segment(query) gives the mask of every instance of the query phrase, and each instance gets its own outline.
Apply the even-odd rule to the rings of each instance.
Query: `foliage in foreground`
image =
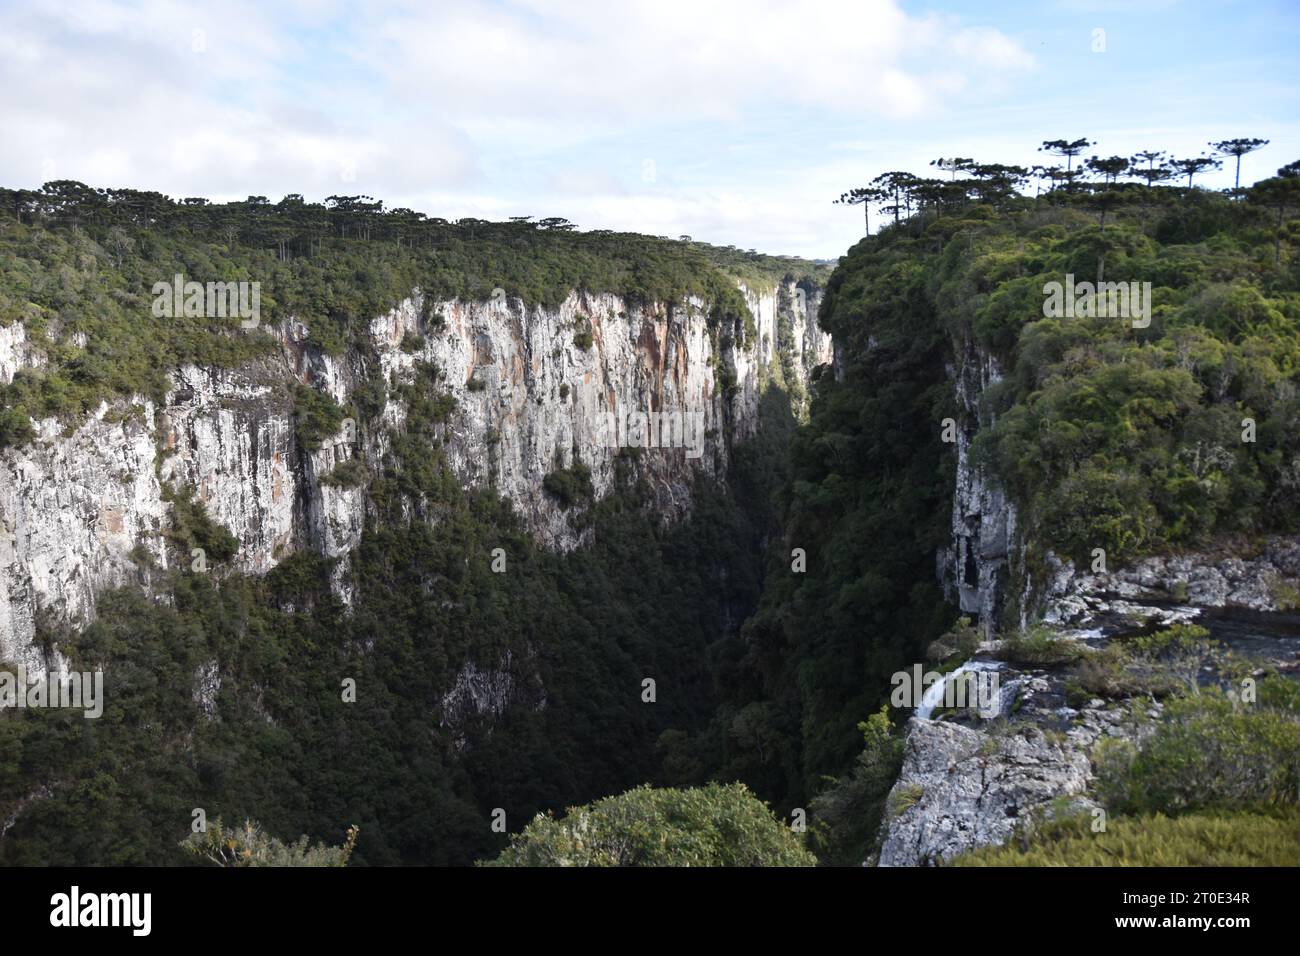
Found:
[[[1104,832],[1092,832],[1092,815],[1082,814],[1040,827],[1033,843],[980,848],[955,858],[948,865],[964,867],[999,866],[1142,866],[1167,867],[1214,866],[1295,866],[1300,859],[1300,810],[1293,809],[1273,814],[1231,813],[1201,813],[1172,818],[1158,814],[1110,819]]]
[[[815,857],[803,847],[800,838],[772,815],[771,811],[742,784],[712,785],[688,789],[655,789],[645,786],[571,810],[562,819],[538,815],[498,858],[482,865],[507,866],[813,866]]]
[[[1257,702],[1243,703],[1213,688],[1167,702],[1161,720],[1139,748],[1116,740],[1098,752],[1100,789],[1108,809],[1130,813],[1186,812],[1204,809],[1240,809],[1300,802],[1300,683],[1276,676],[1259,681]]]
[[[833,780],[828,788],[811,801],[809,808],[813,820],[811,832],[813,844],[821,860],[832,865],[857,865],[871,854],[884,816],[886,800],[903,762],[904,738],[890,724],[888,706],[882,705],[881,709],[858,727],[864,738],[864,747],[849,774],[838,780]]]
[[[202,833],[194,833],[179,846],[190,855],[218,866],[232,868],[257,867],[345,867],[355,846],[359,831],[356,826],[350,827],[341,846],[329,846],[323,843],[311,845],[306,835],[293,843],[286,843],[266,833],[257,822],[247,819],[242,826],[226,828],[219,818]]]

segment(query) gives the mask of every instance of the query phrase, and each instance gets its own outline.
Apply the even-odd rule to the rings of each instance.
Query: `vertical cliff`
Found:
[[[490,485],[511,501],[541,542],[564,551],[581,545],[584,532],[543,484],[547,474],[580,461],[589,469],[596,498],[609,492],[620,450],[606,438],[607,413],[674,412],[697,416],[703,430],[700,448],[663,448],[639,457],[636,467],[653,488],[658,507],[669,520],[685,511],[695,475],[725,475],[733,442],[753,433],[765,372],[784,353],[801,379],[829,355],[829,338],[814,323],[820,291],[786,282],[763,292],[742,287],[758,332],[754,339],[711,322],[704,301],[633,303],[613,294],[572,293],[555,309],[501,297],[470,301],[425,296],[418,288],[396,308],[373,319],[363,340],[334,355],[315,346],[309,327],[290,319],[277,329],[279,347],[273,355],[230,369],[185,366],[174,371],[163,403],[141,396],[104,403],[83,422],[39,421],[35,441],[0,451],[0,660],[22,663],[35,672],[60,665],[54,644],[60,629],[89,621],[99,592],[130,581],[149,586],[151,569],[192,559],[172,543],[172,492],[188,487],[213,519],[239,539],[232,567],[261,574],[302,548],[336,559],[335,588],[346,602],[352,595],[347,559],[367,524],[367,476],[405,425],[404,386],[416,384],[418,368],[436,368],[438,391],[455,402],[440,434],[448,463],[465,486]],[[360,392],[379,397],[379,411],[370,419],[352,410],[338,433],[305,447],[295,423],[294,389],[304,384],[345,409],[356,409]],[[41,359],[26,343],[21,322],[0,329],[0,381]],[[342,463],[355,458],[366,466],[348,482],[328,480]]]
[[[1012,578],[1010,565],[1016,530],[1016,509],[996,480],[972,460],[971,445],[977,431],[990,423],[982,400],[985,390],[1003,377],[996,358],[967,339],[955,350],[960,361],[949,370],[960,418],[956,434],[956,476],[951,516],[952,532],[950,544],[938,554],[938,573],[950,600],[966,613],[976,615],[986,636],[997,630]]]

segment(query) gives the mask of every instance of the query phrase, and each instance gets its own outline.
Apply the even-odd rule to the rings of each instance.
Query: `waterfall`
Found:
[[[971,660],[964,663],[925,690],[920,704],[913,715],[918,718],[928,720],[936,708],[944,702],[946,689],[949,683],[963,673],[986,672],[995,673],[1003,667],[1000,662]],[[965,698],[967,705],[979,705],[981,716],[996,716],[1000,709],[1000,694],[996,679],[976,679],[974,687],[968,690]],[[985,695],[984,687],[992,683],[992,699],[988,700]]]

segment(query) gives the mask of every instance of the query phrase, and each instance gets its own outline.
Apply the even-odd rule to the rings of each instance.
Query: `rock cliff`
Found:
[[[768,290],[742,289],[756,323],[754,342],[717,334],[699,300],[641,305],[612,296],[572,292],[557,308],[547,309],[499,296],[483,301],[429,300],[417,289],[395,309],[370,321],[367,339],[337,356],[315,347],[309,328],[291,319],[276,330],[279,344],[271,355],[235,369],[186,367],[176,370],[162,405],[142,396],[104,404],[82,422],[40,421],[34,442],[0,451],[0,660],[26,665],[31,673],[61,666],[56,646],[59,629],[91,620],[98,592],[132,581],[148,586],[151,569],[190,558],[169,545],[172,490],[189,486],[210,515],[240,541],[234,567],[261,574],[300,548],[340,559],[334,584],[345,601],[351,597],[347,560],[368,520],[366,486],[321,480],[353,456],[378,462],[407,412],[393,386],[411,381],[417,362],[435,366],[456,407],[442,434],[449,463],[464,485],[490,485],[512,501],[541,542],[560,550],[583,543],[561,506],[542,487],[546,474],[579,458],[589,468],[597,497],[610,490],[618,449],[607,436],[608,414],[678,412],[700,422],[700,448],[659,448],[639,460],[663,513],[670,519],[687,507],[694,474],[724,475],[732,445],[755,430],[760,389],[781,342],[802,376],[830,358],[830,339],[814,323],[820,292],[788,285]],[[296,434],[293,387],[303,383],[347,407],[362,386],[379,381],[383,408],[373,421],[351,421],[318,448],[304,448]],[[41,360],[17,322],[0,329],[0,383]]]

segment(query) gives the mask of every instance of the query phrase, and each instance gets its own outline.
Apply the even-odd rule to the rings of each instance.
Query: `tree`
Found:
[[[190,855],[218,866],[230,868],[263,867],[345,867],[356,845],[359,829],[356,825],[349,828],[343,845],[334,848],[323,843],[312,846],[305,835],[291,845],[265,833],[257,822],[248,819],[241,827],[226,828],[219,818],[201,833],[195,833],[180,843],[181,848]]]
[[[1130,168],[1130,160],[1121,156],[1114,156],[1104,159],[1093,156],[1086,161],[1086,166],[1090,172],[1101,177],[1106,184],[1112,184]]]
[[[1287,210],[1300,208],[1300,160],[1280,168],[1276,177],[1263,180],[1257,183],[1249,190],[1247,195],[1251,201],[1273,208],[1276,212],[1275,253],[1275,262],[1280,263],[1280,257],[1284,218]]]
[[[922,180],[907,171],[891,171],[876,177],[869,185],[882,193],[882,198],[891,198],[892,202],[881,210],[885,212],[892,212],[896,226],[900,221],[901,213],[905,211],[910,215],[913,190]]]
[[[560,217],[550,217],[541,220],[538,225],[544,229],[550,231],[571,231],[577,228],[575,224],[564,218]]]
[[[1226,156],[1233,156],[1235,160],[1234,194],[1239,192],[1241,158],[1246,154],[1254,151],[1268,144],[1269,140],[1254,138],[1240,138],[1209,143],[1216,153]]]
[[[1165,164],[1166,154],[1162,151],[1154,151],[1148,150],[1137,153],[1132,159],[1132,175],[1146,179],[1146,185],[1149,187],[1170,177],[1171,172]]]
[[[1187,188],[1191,189],[1194,176],[1207,169],[1218,169],[1222,167],[1222,161],[1209,156],[1203,155],[1199,157],[1172,160],[1170,164],[1173,170],[1179,175],[1187,175]]]
[[[774,817],[766,805],[741,784],[715,784],[689,789],[656,789],[645,786],[583,806],[571,808],[563,819],[538,814],[495,860],[479,862],[487,866],[812,866],[816,861],[796,834]]]
[[[871,188],[856,188],[842,194],[834,203],[852,205],[861,204],[864,208],[864,220],[866,235],[870,235],[869,216],[869,205],[882,200],[885,196],[885,192],[881,189]]]
[[[1024,167],[1000,164],[980,164],[967,167],[973,178],[972,190],[979,201],[995,203],[1015,195],[1017,188],[1025,182],[1029,176],[1029,170]]]
[[[1073,141],[1060,140],[1044,141],[1038,149],[1053,155],[1066,158],[1067,162],[1065,180],[1068,185],[1073,182],[1074,174],[1072,163],[1073,158],[1079,155],[1086,149],[1095,144],[1085,138],[1081,138]]]
[[[824,862],[834,865],[860,864],[875,848],[887,798],[903,762],[904,738],[891,727],[887,705],[882,705],[879,711],[857,726],[862,735],[864,746],[850,772],[823,791],[810,802],[809,810],[813,819],[811,838]]]
[[[1037,164],[1029,167],[1028,176],[1034,180],[1035,186],[1035,199],[1037,200],[1041,192],[1041,185],[1044,180],[1050,180],[1049,173],[1049,167]]]

